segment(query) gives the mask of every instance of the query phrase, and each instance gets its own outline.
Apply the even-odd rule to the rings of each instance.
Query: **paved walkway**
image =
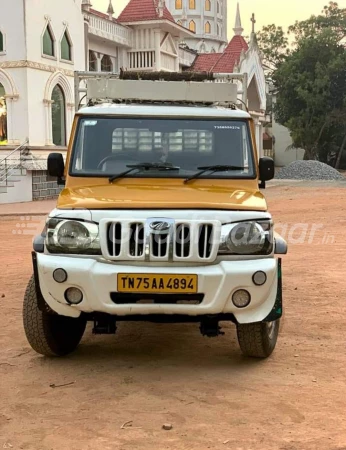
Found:
[[[45,200],[43,201],[28,202],[22,203],[0,204],[0,216],[14,216],[29,215],[33,216],[46,215],[56,206],[56,200]]]

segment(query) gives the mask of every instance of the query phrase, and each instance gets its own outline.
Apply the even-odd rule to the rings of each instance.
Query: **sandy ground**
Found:
[[[31,235],[17,234],[21,227],[20,218],[3,217],[0,221],[0,239],[2,250],[0,266],[0,449],[145,449],[160,449],[305,450],[346,450],[346,317],[346,286],[345,279],[346,257],[344,236],[346,225],[346,189],[324,186],[300,187],[278,186],[266,190],[270,207],[276,221],[291,226],[297,222],[320,226],[310,244],[290,243],[290,253],[284,259],[285,317],[277,349],[271,358],[265,361],[252,361],[241,356],[232,325],[225,325],[226,336],[215,339],[202,338],[196,325],[121,324],[117,336],[93,337],[89,329],[77,352],[65,359],[48,359],[38,356],[29,348],[23,332],[21,312],[24,289],[31,272]],[[166,422],[173,425],[171,432],[161,429]],[[59,385],[73,382],[68,386],[52,388],[51,384]],[[290,240],[297,241],[297,234],[291,232]],[[120,427],[129,420],[131,426]]]

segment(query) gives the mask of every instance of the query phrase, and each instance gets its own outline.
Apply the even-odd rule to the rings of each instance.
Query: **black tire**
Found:
[[[266,358],[270,356],[275,349],[278,337],[280,325],[280,319],[272,322],[262,322],[246,324],[237,324],[237,330],[238,342],[242,352],[246,356],[257,358]]]
[[[64,356],[72,352],[76,349],[82,338],[86,327],[86,321],[82,318],[72,318],[58,315],[49,310],[47,305],[47,311],[42,311],[39,309],[35,286],[35,281],[33,276],[29,282],[25,292],[23,310],[23,320],[25,333],[28,341],[31,346],[36,352],[45,356]]]

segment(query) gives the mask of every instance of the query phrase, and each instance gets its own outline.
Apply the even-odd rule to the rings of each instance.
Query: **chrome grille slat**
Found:
[[[208,233],[206,232],[205,231],[204,241],[204,245],[203,258],[206,258],[207,256],[208,237]]]
[[[191,249],[191,242],[190,225],[185,223],[176,225],[175,230],[175,253],[176,257],[181,258],[185,258],[189,257]]]
[[[130,224],[130,230],[129,247],[130,255],[134,257],[141,257],[144,253],[144,225],[141,223],[134,223]]]
[[[122,238],[121,240],[122,230],[122,224],[118,222],[115,222],[110,224],[107,231],[108,239],[108,247],[109,253],[113,256],[119,256],[121,252],[121,244]]]
[[[199,234],[199,241],[198,245],[199,257],[203,259],[207,259],[211,256],[213,243],[212,245],[213,230],[213,226],[210,224],[202,224],[200,225]]]

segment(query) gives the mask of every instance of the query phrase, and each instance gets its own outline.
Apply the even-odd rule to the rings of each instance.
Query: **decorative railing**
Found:
[[[155,68],[155,50],[147,50],[145,51],[132,51],[128,52],[128,70],[146,70]]]
[[[131,47],[132,45],[132,31],[131,29],[106,19],[90,14],[89,19],[89,33],[96,36],[103,38],[124,46]]]

